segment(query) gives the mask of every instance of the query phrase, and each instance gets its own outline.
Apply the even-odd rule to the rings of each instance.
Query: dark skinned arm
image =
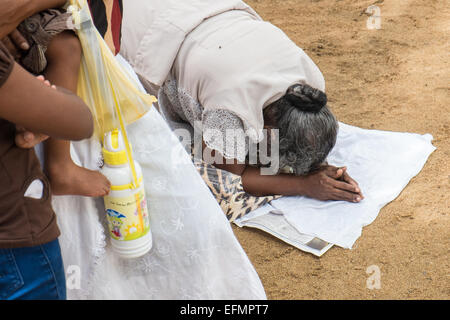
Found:
[[[342,168],[326,165],[314,172],[303,176],[296,176],[287,174],[267,175],[261,175],[259,168],[237,163],[229,164],[225,164],[225,159],[222,158],[222,164],[212,164],[218,168],[241,176],[244,190],[250,194],[257,196],[277,195],[294,196],[301,195],[320,200],[343,200],[351,202],[359,202],[364,198],[356,181],[349,176],[345,167]],[[215,151],[208,150],[213,156]],[[207,146],[203,144],[204,150]]]
[[[15,64],[9,77],[0,89],[0,117],[25,128],[32,132],[38,132],[58,139],[71,140],[80,140],[91,137],[93,130],[93,123],[92,116],[88,108],[81,99],[66,90],[54,89],[37,79],[26,71],[20,65]]]
[[[67,2],[64,0],[0,0],[0,39],[2,39],[9,34],[24,20],[28,17],[38,12],[42,11],[46,9],[59,7],[63,6]]]

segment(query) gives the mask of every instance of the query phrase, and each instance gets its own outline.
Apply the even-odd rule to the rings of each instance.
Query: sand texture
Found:
[[[434,137],[433,143],[437,148],[419,175],[413,179],[396,200],[384,207],[375,221],[366,227],[352,250],[346,250],[335,246],[322,257],[318,258],[294,248],[258,230],[232,227],[260,276],[269,299],[449,299],[450,295],[450,57],[450,6],[448,0],[381,0],[377,1],[333,0],[249,0],[249,4],[264,18],[284,30],[317,64],[325,76],[330,107],[340,121],[360,127],[404,132],[431,133]],[[363,12],[373,3],[381,9],[381,29],[369,30],[365,24],[369,16]],[[369,275],[365,272],[370,265],[377,265],[381,272],[381,288],[371,290],[365,285]]]

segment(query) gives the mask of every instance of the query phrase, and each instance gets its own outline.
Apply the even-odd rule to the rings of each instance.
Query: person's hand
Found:
[[[47,135],[39,133],[34,133],[27,130],[24,127],[20,126],[16,126],[16,132],[15,141],[16,145],[20,148],[29,149],[27,148],[32,148],[42,142],[49,138]]]
[[[29,44],[22,34],[16,29],[15,29],[8,35],[2,39],[2,42],[9,51],[13,57],[17,60],[22,56],[23,51],[26,51],[30,49],[30,45]]]
[[[38,75],[40,76],[36,76],[36,79],[40,81],[47,86],[52,88],[53,89],[57,89],[57,87],[56,86],[51,84],[50,81],[46,80],[44,76],[42,75]]]
[[[348,168],[344,167],[339,168],[343,170],[343,173],[339,179],[338,177],[338,179],[346,182],[354,186],[356,191],[358,192],[362,195],[361,191],[358,184],[355,180],[351,178],[347,171],[347,169]]]
[[[314,172],[302,177],[305,188],[304,193],[306,196],[320,200],[343,200],[351,202],[359,202],[364,198],[358,185],[348,174],[345,167],[342,168],[326,165]]]
[[[50,8],[58,8],[62,6],[66,3],[66,0],[41,0],[37,1],[25,0],[17,1],[19,0],[0,0],[0,39],[2,39],[12,32],[20,23],[28,17],[34,14]]]
[[[25,17],[23,15],[20,11],[24,11],[24,5],[20,3],[23,1],[11,0],[2,0],[0,3],[0,39],[4,38],[14,30]]]

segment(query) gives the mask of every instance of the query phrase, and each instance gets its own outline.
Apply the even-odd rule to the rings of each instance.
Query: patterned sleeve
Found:
[[[244,123],[242,119],[231,111],[223,109],[214,110],[204,111],[202,115],[203,137],[205,143],[210,149],[219,151],[226,159],[236,159],[241,162],[245,162],[249,149],[249,139],[247,135],[247,131]]]
[[[6,48],[1,42],[0,44],[0,87],[5,83],[12,71],[14,64],[14,59]]]

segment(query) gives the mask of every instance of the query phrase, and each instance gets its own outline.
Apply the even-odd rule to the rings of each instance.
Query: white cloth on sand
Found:
[[[111,248],[107,236],[103,200],[84,197],[70,196],[54,197],[53,204],[61,231],[60,243],[67,276],[67,291],[69,299],[266,299],[265,293],[259,277],[236,238],[224,214],[193,165],[190,158],[154,107],[145,116],[128,127],[128,134],[133,147],[135,158],[142,167],[151,222],[151,230],[153,237],[153,247],[149,253],[140,258],[129,260],[118,258]],[[101,163],[100,143],[92,139],[72,144],[71,153],[75,162],[89,169],[98,170]],[[131,67],[119,56],[120,61],[133,73]]]
[[[373,222],[377,216],[381,208],[396,198],[414,176],[418,174],[422,169],[430,155],[435,149],[431,142],[433,138],[430,134],[423,135],[411,133],[405,133],[363,129],[341,123],[336,145],[328,157],[328,163],[337,166],[347,166],[349,174],[358,182],[365,197],[360,203],[352,203],[344,201],[320,201],[305,197],[282,197],[236,221],[239,226],[250,226],[259,228],[303,250],[320,256],[334,244],[344,248],[351,248],[357,239],[361,236],[362,228]],[[306,244],[314,239],[312,247]]]

